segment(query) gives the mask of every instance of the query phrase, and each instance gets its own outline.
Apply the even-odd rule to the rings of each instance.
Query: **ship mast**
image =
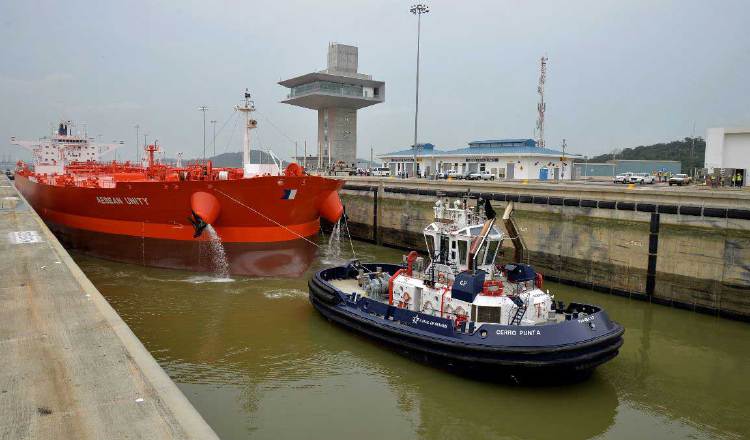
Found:
[[[257,121],[251,118],[251,113],[255,110],[254,103],[251,99],[251,95],[246,88],[245,90],[244,97],[244,103],[236,106],[235,109],[243,113],[245,120],[245,126],[243,146],[243,170],[245,178],[251,177],[249,167],[250,163],[251,141],[251,130],[257,127]]]

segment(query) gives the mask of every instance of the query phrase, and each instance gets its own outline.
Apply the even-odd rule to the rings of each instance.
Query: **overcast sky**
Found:
[[[412,143],[416,41],[416,18],[407,11],[412,2],[383,0],[255,1],[68,1],[0,0],[0,157],[19,150],[8,145],[10,135],[32,140],[48,133],[50,124],[65,118],[88,124],[89,135],[126,141],[117,157],[134,158],[135,124],[162,144],[170,157],[180,150],[187,157],[202,156],[203,126],[199,105],[210,107],[206,118],[218,120],[217,130],[225,123],[246,86],[253,93],[258,111],[254,146],[270,147],[284,158],[293,155],[295,141],[316,145],[316,112],[279,103],[287,92],[277,81],[326,67],[327,43],[334,41],[359,46],[359,71],[386,82],[386,102],[358,111],[358,157],[368,157],[371,145],[377,154],[403,148]],[[472,140],[534,136],[540,56],[548,55],[546,145],[556,148],[565,137],[571,152],[593,155],[621,148],[691,136],[694,121],[698,136],[711,126],[750,126],[750,2],[724,0],[458,1],[430,1],[431,12],[422,19],[420,142],[431,142],[440,148],[458,148]],[[240,132],[230,122],[217,137],[217,153],[241,150]],[[212,150],[210,123],[207,142]]]

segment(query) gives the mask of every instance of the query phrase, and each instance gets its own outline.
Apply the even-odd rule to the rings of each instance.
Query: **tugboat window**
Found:
[[[499,242],[497,241],[489,241],[487,247],[487,251],[486,255],[485,264],[491,264],[494,262],[498,248]]]
[[[459,251],[459,263],[462,264],[467,264],[468,245],[468,241],[462,240],[460,240],[458,245]]]
[[[431,259],[434,259],[436,255],[435,252],[435,240],[433,236],[425,236],[427,248]]]
[[[500,307],[479,306],[477,309],[477,322],[494,323],[500,323],[501,309]]]

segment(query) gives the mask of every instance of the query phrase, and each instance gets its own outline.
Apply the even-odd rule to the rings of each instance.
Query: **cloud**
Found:
[[[67,82],[71,82],[75,79],[73,75],[65,72],[53,72],[38,78],[28,79],[30,78],[16,78],[0,75],[0,89],[37,91],[43,89],[53,86],[58,86]]]

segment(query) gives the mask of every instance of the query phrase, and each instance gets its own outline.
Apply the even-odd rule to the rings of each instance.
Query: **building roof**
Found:
[[[564,155],[570,157],[583,157],[578,154],[560,151],[536,146],[536,142],[531,139],[504,139],[498,140],[473,141],[469,143],[470,147],[465,147],[448,150],[435,150],[433,144],[425,144],[422,150],[417,152],[417,156],[443,157],[450,156],[487,156],[491,155],[516,156],[521,155],[550,156],[559,157]],[[414,148],[410,148],[394,152],[377,155],[380,157],[410,157],[414,156]]]
[[[516,146],[510,147],[506,146],[498,147],[471,146],[468,147],[445,151],[441,155],[453,156],[476,155],[531,155],[560,156],[579,157],[580,155],[573,153],[559,151],[541,147],[533,146]]]
[[[470,141],[469,144],[471,146],[485,146],[489,145],[494,146],[536,146],[537,144],[535,140],[527,138],[526,139],[518,138],[513,138],[509,139],[487,140]]]
[[[296,77],[281,81],[277,84],[290,88],[300,85],[318,81],[325,81],[337,83],[357,85],[368,87],[383,87],[385,83],[382,81],[373,81],[369,75],[355,74],[359,76],[354,76],[339,74],[335,74],[324,72],[314,72],[302,75]]]
[[[390,153],[383,154],[379,154],[378,157],[412,157],[416,154],[413,147],[409,147],[409,148],[402,150]],[[426,143],[424,144],[417,144],[421,147],[416,153],[417,156],[430,156],[434,155],[434,145],[430,143]]]

